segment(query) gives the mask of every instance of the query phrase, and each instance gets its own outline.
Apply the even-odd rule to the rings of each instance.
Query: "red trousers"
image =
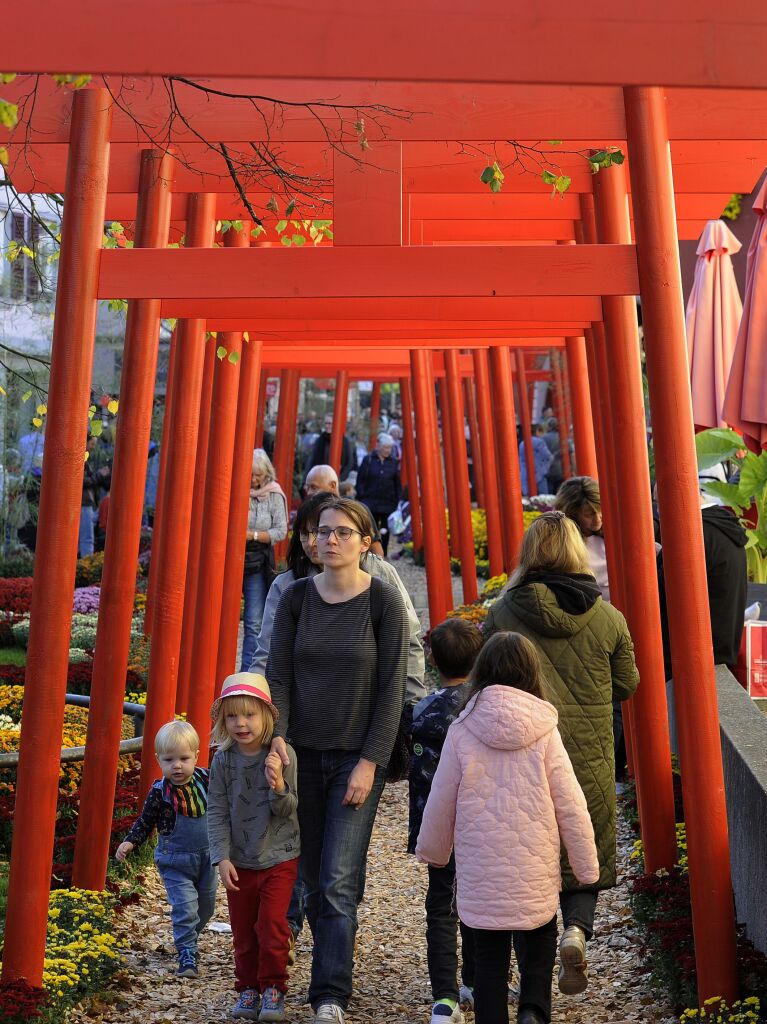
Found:
[[[298,857],[263,870],[248,869],[237,866],[239,891],[227,891],[230,921],[233,937],[236,990],[254,989],[261,993],[267,988],[275,987],[283,993],[287,991],[287,965],[290,931],[287,919],[287,913],[298,870]]]

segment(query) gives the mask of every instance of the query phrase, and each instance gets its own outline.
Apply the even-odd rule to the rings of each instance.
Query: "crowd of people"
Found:
[[[410,791],[408,850],[428,868],[425,941],[432,996],[432,1024],[463,1021],[465,1006],[473,1006],[477,1024],[507,1020],[512,945],[520,973],[518,1022],[546,1024],[551,1020],[551,978],[559,949],[559,990],[579,994],[588,984],[586,945],[594,933],[599,892],[615,884],[615,760],[613,706],[631,696],[639,681],[625,619],[606,599],[591,564],[601,535],[599,492],[592,480],[566,481],[560,509],[540,515],[526,532],[516,573],[490,611],[484,631],[460,619],[449,619],[431,631],[427,659],[439,682],[429,693],[418,616],[395,568],[371,549],[378,531],[375,508],[339,495],[339,477],[325,464],[310,469],[288,543],[287,570],[273,579],[260,612],[260,629],[238,673],[228,678],[212,708],[214,756],[209,773],[196,767],[200,739],[188,732],[160,730],[155,747],[163,777],[154,785],[141,815],[117,853],[122,859],[156,827],[161,837],[155,857],[169,896],[181,977],[198,974],[197,937],[211,915],[211,868],[217,868],[227,894],[234,946],[235,1018],[281,1022],[296,938],[307,920],[314,940],[308,998],[316,1021],[343,1023],[352,994],[357,908],[365,892],[368,846],[385,782],[407,777]],[[285,500],[263,451],[254,453],[254,482],[247,543],[267,552],[285,529]],[[371,481],[386,481],[390,438],[380,439],[368,462]],[[200,845],[200,819],[207,822],[208,846]],[[557,944],[557,907],[565,928]]]

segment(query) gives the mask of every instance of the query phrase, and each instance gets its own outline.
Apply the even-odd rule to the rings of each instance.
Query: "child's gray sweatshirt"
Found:
[[[214,865],[226,859],[238,867],[261,870],[300,856],[299,826],[297,817],[296,754],[288,745],[290,764],[283,769],[285,790],[281,795],[270,789],[265,776],[264,767],[268,749],[251,756],[242,754],[235,746],[225,751],[219,750],[214,756],[210,769],[207,815],[211,860]]]

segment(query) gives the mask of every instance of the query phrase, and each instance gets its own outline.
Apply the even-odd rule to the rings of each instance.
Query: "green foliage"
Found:
[[[624,163],[625,156],[620,149],[613,147],[609,147],[591,154],[587,157],[592,173],[598,173],[599,170],[608,168],[614,164],[619,165]]]
[[[109,299],[107,302],[108,309],[112,312],[120,314],[127,314],[128,302],[124,299]]]
[[[570,187],[572,181],[571,177],[561,174],[557,174],[549,170],[543,170],[541,177],[544,183],[552,186],[552,197],[558,195],[563,198]]]
[[[485,167],[480,177],[481,182],[488,185],[491,192],[496,193],[500,192],[505,179],[505,175],[497,161],[490,166]]]
[[[73,90],[78,90],[90,83],[92,76],[89,74],[53,74],[51,76],[58,86],[66,88],[67,86]]]
[[[13,665],[22,666],[26,664],[26,656],[25,652],[17,647],[0,647],[0,665]]]
[[[219,220],[216,225],[216,230],[221,232],[222,235],[231,230],[235,230],[237,232],[241,232],[244,226],[242,220]]]
[[[16,127],[18,120],[18,107],[16,104],[0,99],[0,126],[4,127],[10,130]]]
[[[551,197],[563,197],[572,185],[572,178],[561,170],[556,163],[546,160],[546,154],[539,149],[540,144],[529,146],[519,143],[511,143],[516,150],[521,150],[527,157],[534,158],[540,165],[545,161],[551,165],[542,169],[540,175],[542,182],[552,188]],[[592,173],[623,163],[625,159],[624,153],[618,147],[606,147],[595,152],[575,151],[566,151],[573,155],[583,157],[589,164]],[[497,161],[484,168],[480,176],[481,182],[489,187],[491,192],[496,193],[501,191],[505,177],[502,167]],[[530,172],[531,168],[517,156],[517,162],[521,163],[524,172]],[[553,147],[563,145],[562,140],[549,140],[548,145]]]
[[[733,221],[737,220],[742,211],[742,202],[744,195],[740,193],[733,193],[730,198],[720,217]]]

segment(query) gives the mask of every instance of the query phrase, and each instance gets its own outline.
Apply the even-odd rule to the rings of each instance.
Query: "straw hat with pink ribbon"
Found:
[[[276,723],[279,717],[279,713],[272,701],[269,684],[264,676],[260,674],[247,672],[240,672],[229,675],[223,682],[220,695],[213,703],[211,710],[211,717],[214,722],[217,720],[223,700],[228,697],[241,696],[246,696],[258,699],[267,705],[271,712]]]

